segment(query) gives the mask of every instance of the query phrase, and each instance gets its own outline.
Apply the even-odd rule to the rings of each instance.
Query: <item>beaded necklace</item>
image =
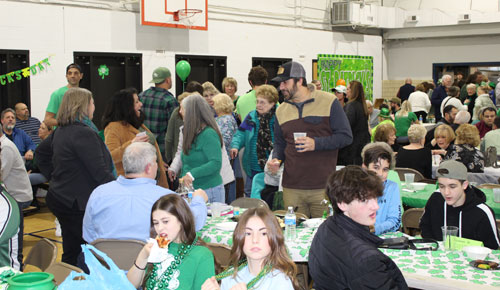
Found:
[[[155,263],[153,266],[150,277],[147,282],[147,289],[154,289],[156,285],[158,289],[168,289],[168,286],[174,272],[180,265],[183,260],[189,253],[198,240],[198,237],[196,237],[192,244],[188,245],[184,244],[185,243],[181,244],[178,250],[177,255],[174,256],[174,259],[165,271],[158,277],[157,271],[159,267],[157,266],[161,263]]]
[[[247,284],[247,289],[249,290],[254,289],[253,287],[266,275],[272,270],[272,265],[265,265],[258,275]],[[219,281],[234,274],[234,267],[230,267],[230,268],[219,274],[215,276],[216,280]],[[242,259],[238,265],[237,270],[239,271],[248,265],[248,261],[246,259]]]

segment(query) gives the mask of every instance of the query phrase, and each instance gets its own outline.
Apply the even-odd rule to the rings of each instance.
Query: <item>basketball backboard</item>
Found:
[[[141,0],[141,24],[143,25],[158,26],[189,29],[203,30],[207,30],[208,26],[207,19],[207,0]]]

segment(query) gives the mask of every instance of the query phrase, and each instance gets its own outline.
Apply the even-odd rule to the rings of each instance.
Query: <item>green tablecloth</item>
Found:
[[[404,250],[382,249],[380,250],[391,258],[397,265],[402,272],[408,282],[410,277],[413,275],[451,280],[450,283],[454,283],[459,282],[477,284],[479,289],[481,289],[480,285],[484,285],[500,287],[500,270],[492,271],[483,270],[475,268],[469,265],[471,259],[467,258],[465,253],[461,251],[446,251],[440,250],[436,251]],[[500,262],[500,251],[496,250],[488,256],[488,260]],[[400,236],[404,234],[400,233],[385,234],[380,237],[384,238]],[[440,280],[435,280],[441,284],[446,284],[447,282]]]
[[[297,238],[291,242],[286,242],[287,249],[293,261],[298,262],[307,262],[310,247],[314,236],[318,228],[306,228],[300,226],[296,228],[297,234]],[[232,246],[233,242],[232,239],[233,231],[225,231],[216,227],[218,223],[231,222],[230,217],[222,216],[224,217],[217,218],[207,217],[207,222],[200,232],[202,239],[208,243],[217,243]]]
[[[420,208],[424,208],[427,202],[427,201],[434,191],[438,190],[437,189],[436,185],[428,184],[424,190],[413,192],[409,192],[405,190],[406,189],[401,190],[401,195],[403,203],[404,204],[410,207]],[[494,202],[493,197],[493,189],[481,189],[485,194],[487,199],[486,204],[494,211],[496,219],[500,219],[500,203]]]

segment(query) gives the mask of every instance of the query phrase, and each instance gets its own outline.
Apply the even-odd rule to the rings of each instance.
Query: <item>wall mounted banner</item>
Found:
[[[344,55],[318,54],[318,79],[321,83],[323,90],[330,92],[334,89],[338,80],[341,79],[345,80],[346,85],[353,80],[357,80],[362,83],[365,93],[366,99],[373,100],[373,57],[368,56]]]
[[[0,75],[0,85],[5,85],[9,83],[12,83],[23,78],[27,78],[31,75],[36,75],[38,71],[42,71],[46,69],[46,66],[50,66],[49,59],[50,58],[45,58],[45,59],[29,67],[28,67],[2,75]]]

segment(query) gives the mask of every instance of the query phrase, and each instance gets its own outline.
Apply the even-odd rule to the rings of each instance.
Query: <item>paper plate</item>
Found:
[[[311,218],[313,219],[304,220],[306,221],[302,222],[302,225],[306,227],[313,228],[319,227],[324,221],[324,219],[320,218]]]
[[[225,223],[220,223],[215,226],[217,229],[225,231],[234,231],[235,227],[236,229],[237,222],[223,222]]]

